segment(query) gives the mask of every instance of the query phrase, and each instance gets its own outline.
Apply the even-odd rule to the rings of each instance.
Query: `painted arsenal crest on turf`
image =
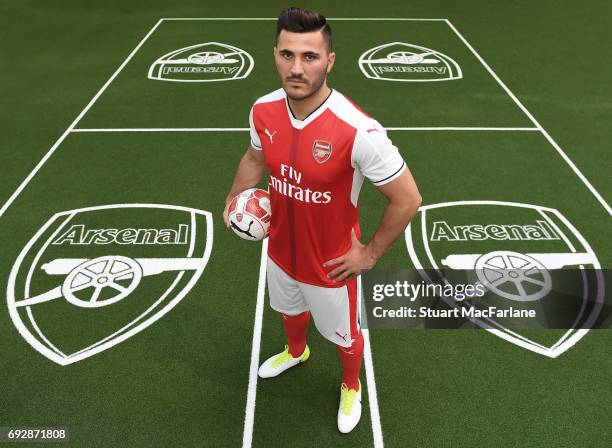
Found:
[[[485,297],[465,299],[462,305],[481,310],[491,306],[510,307],[541,312],[542,326],[552,318],[562,317],[568,323],[559,330],[531,333],[521,330],[510,320],[489,317],[470,319],[474,323],[503,339],[516,345],[551,358],[555,358],[576,344],[594,325],[602,309],[604,300],[604,281],[598,258],[586,240],[564,215],[555,209],[535,205],[496,201],[460,201],[423,206],[405,231],[408,252],[414,266],[427,282],[452,285],[454,277],[486,287]],[[457,299],[445,300],[450,307],[458,307]],[[558,297],[572,299],[561,303]]]
[[[358,62],[360,70],[368,78],[376,80],[410,82],[425,82],[454,80],[463,78],[460,66],[450,57],[438,51],[418,45],[401,42],[392,42],[371,48],[361,55]]]
[[[321,164],[327,161],[331,157],[332,151],[332,145],[330,142],[323,140],[315,140],[313,143],[312,153],[314,158],[317,163]]]
[[[250,54],[240,48],[227,44],[216,42],[208,42],[175,50],[160,57],[149,67],[148,78],[156,80],[180,82],[202,82],[225,81],[243,79],[249,75],[254,66],[254,61]]]
[[[12,268],[8,282],[7,299],[9,314],[17,330],[34,349],[58,364],[65,365],[79,361],[116,345],[148,327],[168,312],[185,297],[201,276],[210,256],[213,238],[212,216],[209,212],[177,206],[150,204],[118,204],[72,210],[55,214],[37,232],[22,250]]]

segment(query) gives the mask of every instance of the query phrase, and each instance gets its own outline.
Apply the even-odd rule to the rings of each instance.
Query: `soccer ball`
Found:
[[[271,217],[271,211],[269,193],[261,189],[252,188],[244,191],[239,194],[232,200],[228,209],[228,217],[231,227],[235,234],[244,239],[248,240],[257,241],[262,240],[268,236]]]

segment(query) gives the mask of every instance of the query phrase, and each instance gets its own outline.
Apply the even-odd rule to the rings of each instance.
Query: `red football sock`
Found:
[[[339,357],[343,367],[343,377],[342,381],[346,384],[349,389],[359,390],[359,380],[361,365],[362,365],[364,344],[362,332],[360,330],[354,340],[351,347],[347,348],[348,347],[337,346]]]
[[[294,357],[299,357],[304,351],[306,344],[306,335],[310,320],[310,311],[306,311],[295,316],[289,316],[282,313],[285,332],[288,339],[288,343],[289,353]]]

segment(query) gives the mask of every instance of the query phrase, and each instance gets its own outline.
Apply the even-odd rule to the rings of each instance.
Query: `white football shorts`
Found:
[[[336,288],[321,287],[299,282],[291,277],[271,259],[267,259],[267,281],[271,308],[289,316],[294,316],[309,310],[316,327],[322,336],[334,343],[344,347],[350,347],[354,339],[360,330],[361,280],[359,276],[343,286]]]

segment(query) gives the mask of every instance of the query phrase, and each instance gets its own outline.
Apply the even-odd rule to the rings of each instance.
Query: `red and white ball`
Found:
[[[271,217],[271,211],[269,195],[265,190],[252,188],[244,191],[236,196],[232,201],[228,209],[228,217],[231,229],[240,237],[247,240],[257,241],[262,240],[268,236]]]

